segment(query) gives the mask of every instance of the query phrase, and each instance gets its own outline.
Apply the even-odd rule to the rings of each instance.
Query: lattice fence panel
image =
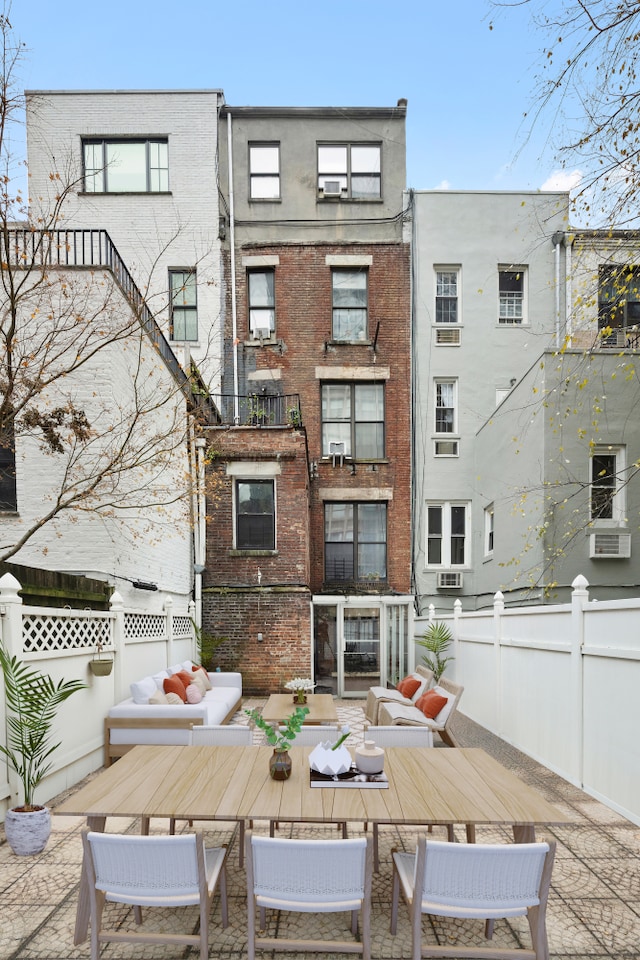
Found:
[[[186,616],[177,616],[173,618],[173,632],[174,638],[188,638],[192,636],[192,623],[190,617]]]
[[[24,653],[43,653],[64,650],[72,650],[94,649],[99,642],[104,647],[108,647],[111,640],[110,618],[96,616],[79,618],[68,615],[32,615],[28,614],[23,616],[22,641]]]
[[[125,613],[124,620],[124,630],[126,640],[139,640],[166,639],[166,619],[164,615],[160,615],[129,613]]]

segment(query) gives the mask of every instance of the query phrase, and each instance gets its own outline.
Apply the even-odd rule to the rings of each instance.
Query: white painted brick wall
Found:
[[[166,594],[174,596],[176,610],[185,611],[190,598],[192,566],[191,531],[187,446],[183,442],[172,453],[155,488],[163,500],[181,491],[179,502],[164,507],[148,506],[152,494],[145,492],[140,509],[103,516],[92,510],[72,510],[47,523],[12,559],[19,563],[112,580],[128,604],[149,607],[151,595],[159,611]],[[152,434],[156,429],[165,430],[177,415],[178,427],[175,436],[182,438],[186,429],[186,405],[181,391],[148,337],[134,332],[121,343],[110,342],[107,333],[104,347],[81,369],[47,392],[43,402],[57,405],[65,397],[72,396],[76,406],[81,407],[99,435],[118,423],[120,412],[132,410],[133,377],[141,357],[137,388],[151,402],[167,397],[167,403],[141,419],[139,436]],[[44,453],[34,439],[18,435],[16,462],[19,517],[2,516],[2,542],[14,542],[32,521],[46,512],[57,490],[68,457]],[[105,330],[109,324],[109,309],[121,329],[132,314],[123,294],[106,273],[69,270],[64,275],[67,296],[84,305],[85,315],[103,306],[107,289],[108,310],[103,312]],[[153,595],[132,589],[132,579],[156,583],[160,591]],[[146,485],[152,483],[152,474],[146,465],[140,469]],[[122,477],[122,487],[132,482],[132,473]]]
[[[200,341],[192,346],[192,357],[200,364],[214,392],[220,389],[222,338],[221,314],[222,294],[217,175],[217,110],[220,94],[216,91],[86,91],[27,92],[27,134],[32,214],[49,208],[59,184],[76,183],[64,206],[64,227],[106,229],[140,289],[147,294],[150,306],[168,337],[167,293],[169,267],[197,267]],[[170,194],[83,194],[81,137],[85,136],[168,136]],[[175,353],[183,362],[183,350],[176,344]],[[49,179],[54,172],[60,175],[59,181]]]

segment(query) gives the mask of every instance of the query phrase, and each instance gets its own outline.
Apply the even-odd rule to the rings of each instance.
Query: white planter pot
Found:
[[[45,847],[51,832],[51,816],[49,808],[43,807],[34,811],[24,812],[13,809],[8,810],[5,815],[5,832],[8,843],[15,854],[23,856],[40,853]]]

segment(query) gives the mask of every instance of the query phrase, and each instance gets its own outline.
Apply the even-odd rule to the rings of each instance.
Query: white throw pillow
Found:
[[[169,677],[168,671],[164,670],[152,675],[158,689],[163,690],[163,680]]]
[[[441,724],[445,723],[451,711],[456,695],[437,685],[434,689],[439,695],[447,698],[447,703],[440,711],[434,719],[436,723]]]
[[[185,702],[175,693],[171,692],[165,695],[167,704],[173,705],[177,705],[182,706]]]
[[[152,676],[148,676],[139,681],[131,683],[130,688],[131,695],[135,704],[146,704],[157,689],[156,682]]]
[[[155,693],[148,699],[148,704],[159,705],[165,705],[169,702],[166,695],[162,689],[156,689]]]

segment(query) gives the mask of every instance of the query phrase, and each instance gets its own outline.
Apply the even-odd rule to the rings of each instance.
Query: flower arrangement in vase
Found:
[[[304,706],[298,706],[288,718],[281,728],[264,720],[258,709],[248,709],[244,711],[264,733],[268,743],[275,749],[270,760],[270,774],[273,780],[288,779],[291,773],[291,760],[288,751],[302,727],[306,716],[309,712],[309,708]]]
[[[297,677],[284,684],[285,688],[294,693],[294,702],[298,704],[303,704],[307,702],[307,694],[313,690],[316,684],[309,678],[303,678]]]

